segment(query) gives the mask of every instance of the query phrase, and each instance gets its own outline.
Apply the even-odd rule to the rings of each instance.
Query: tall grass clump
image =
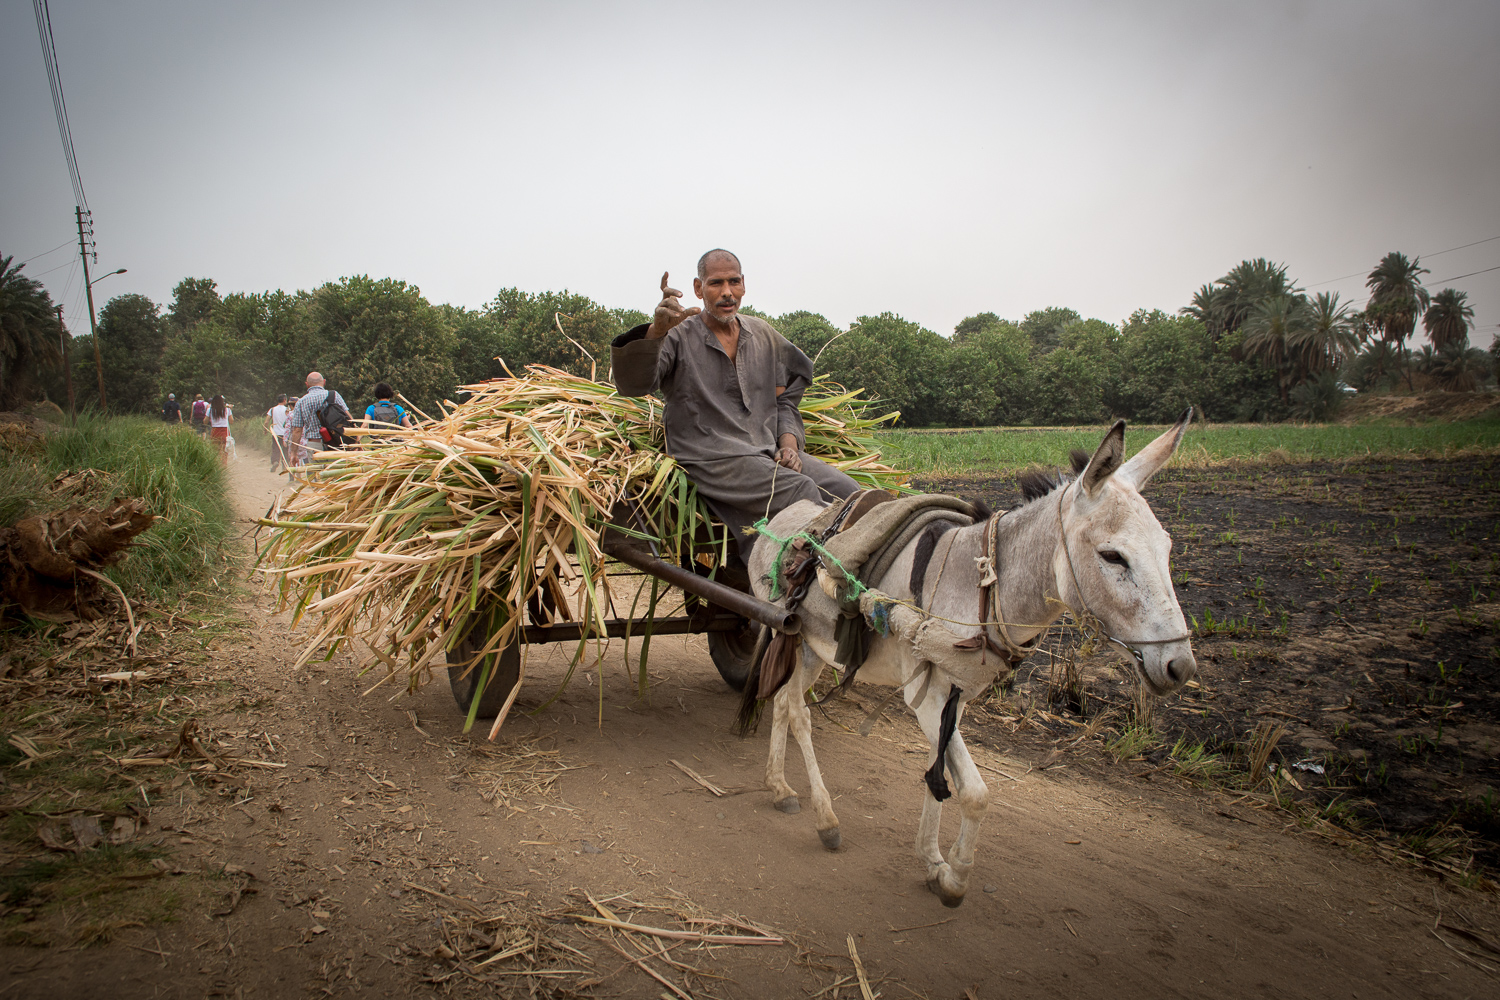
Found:
[[[217,454],[207,441],[190,430],[142,417],[109,417],[81,414],[76,426],[53,431],[38,448],[0,452],[0,525],[9,525],[26,516],[48,513],[75,505],[97,506],[116,496],[141,497],[160,519],[137,539],[128,557],[107,572],[127,593],[159,599],[184,595],[207,586],[216,590],[229,559],[228,544],[232,532],[233,510],[226,492],[227,476]],[[104,472],[81,490],[54,492],[48,488],[57,474],[88,469]]]

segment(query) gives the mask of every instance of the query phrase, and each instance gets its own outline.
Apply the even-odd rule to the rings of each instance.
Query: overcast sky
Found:
[[[844,326],[859,315],[893,311],[945,334],[964,316],[986,310],[1011,318],[1054,304],[1118,323],[1138,307],[1173,310],[1244,257],[1284,261],[1299,284],[1364,301],[1363,275],[1390,249],[1423,256],[1434,292],[1450,277],[1500,266],[1500,240],[1438,254],[1500,233],[1500,3],[940,3],[279,3],[51,2],[53,29],[80,168],[96,225],[100,272],[128,267],[96,288],[100,296],[138,291],[164,304],[183,276],[213,277],[223,292],[308,288],[352,273],[405,279],[432,300],[479,307],[504,286],[581,291],[607,305],[651,309],[663,269],[685,290],[698,254],[720,244],[741,254],[750,304],[772,313],[809,308]],[[30,3],[0,3],[0,252],[30,262],[81,333],[87,326],[76,253],[46,251],[74,239],[72,197]],[[1500,270],[1452,281],[1476,307],[1475,344],[1487,345],[1500,323]]]

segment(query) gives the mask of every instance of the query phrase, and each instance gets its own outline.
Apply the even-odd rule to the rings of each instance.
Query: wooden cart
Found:
[[[770,629],[795,634],[800,628],[799,616],[751,595],[749,578],[732,539],[727,542],[728,557],[710,569],[698,555],[725,553],[709,539],[700,539],[680,565],[661,559],[654,545],[607,527],[600,546],[607,557],[633,569],[635,574],[612,571],[610,577],[645,574],[683,592],[682,613],[648,618],[617,617],[604,621],[608,638],[693,634],[706,634],[711,659],[725,682],[735,691],[741,691]],[[447,654],[450,684],[459,709],[467,714],[480,684],[484,683],[477,716],[495,717],[519,679],[521,645],[579,641],[588,625],[578,621],[554,621],[556,608],[540,598],[531,599],[515,641],[469,669],[465,669],[485,645],[491,628],[489,615],[475,614],[470,630]],[[628,517],[617,508],[614,523],[628,523]]]

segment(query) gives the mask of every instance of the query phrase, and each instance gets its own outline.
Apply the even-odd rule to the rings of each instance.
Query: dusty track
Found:
[[[714,673],[700,639],[659,641],[653,646],[651,698],[635,700],[632,675],[613,648],[603,670],[603,727],[598,724],[600,676],[576,677],[567,695],[539,714],[518,716],[497,748],[459,733],[460,720],[441,675],[416,698],[364,697],[346,656],[293,672],[299,640],[262,597],[246,610],[256,625],[243,643],[220,652],[222,673],[247,692],[240,710],[212,721],[219,745],[288,764],[285,769],[242,771],[233,783],[182,785],[151,816],[182,869],[230,870],[179,923],[121,932],[110,945],[72,952],[2,949],[0,997],[50,997],[85,989],[122,997],[281,996],[445,992],[565,994],[585,978],[609,977],[583,995],[659,997],[664,987],[574,925],[548,923],[545,914],[588,912],[582,893],[733,914],[790,936],[794,946],[673,951],[675,959],[726,979],[690,976],[656,963],[676,983],[700,997],[808,996],[853,973],[846,941],[851,934],[875,989],[886,998],[980,996],[1462,997],[1492,994],[1495,981],[1433,937],[1433,921],[1500,927],[1493,896],[1447,887],[1427,875],[1362,859],[1222,797],[1173,785],[1090,776],[1026,749],[985,747],[975,752],[991,784],[992,804],[968,901],[951,912],[926,891],[913,847],[925,746],[906,717],[880,723],[865,740],[850,732],[863,715],[849,703],[813,717],[821,764],[843,822],[844,848],[825,853],[806,815],[782,816],[760,790],[766,735],[740,742],[727,731],[735,700]],[[472,915],[473,909],[541,920],[552,936],[590,957],[588,976],[470,978],[441,954],[443,914]],[[528,748],[558,752],[544,760],[566,767],[547,792],[500,784],[507,761]],[[233,468],[243,514],[259,513],[278,484],[251,454]],[[556,649],[533,658],[522,707],[534,707],[551,694],[568,663]],[[725,788],[750,790],[715,799],[668,762],[674,758]],[[227,917],[208,917],[238,884],[250,887]],[[805,790],[795,751],[787,773]],[[830,996],[859,996],[849,980]],[[667,927],[661,913],[636,918]],[[478,975],[517,967],[497,962]]]

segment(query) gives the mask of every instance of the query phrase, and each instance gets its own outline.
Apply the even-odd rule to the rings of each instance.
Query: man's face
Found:
[[[717,256],[709,264],[704,278],[694,278],[694,293],[703,301],[705,314],[713,318],[721,326],[729,325],[739,308],[744,292],[744,280],[739,267],[732,259]]]

